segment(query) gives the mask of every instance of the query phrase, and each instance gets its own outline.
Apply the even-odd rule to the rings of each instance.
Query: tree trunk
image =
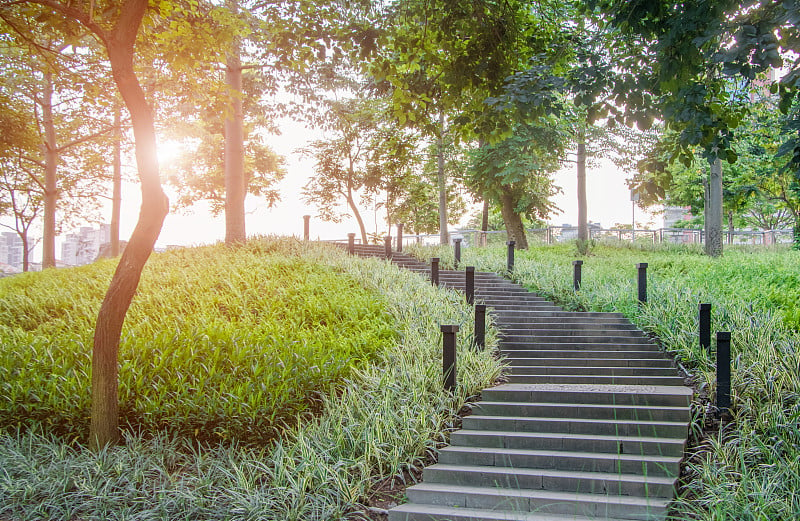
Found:
[[[121,143],[122,137],[121,126],[120,107],[116,105],[114,117],[114,142],[113,175],[112,211],[110,231],[110,253],[111,257],[117,257],[120,253],[120,224],[121,202]]]
[[[723,219],[722,196],[722,167],[720,158],[716,158],[712,164],[709,171],[708,196],[705,219],[707,231],[705,251],[707,255],[714,257],[722,256],[723,248],[722,225]]]
[[[43,269],[55,267],[55,251],[56,207],[58,194],[57,181],[57,169],[59,154],[56,140],[52,101],[53,91],[52,73],[47,71],[44,75],[44,84],[42,100],[43,124],[45,135],[44,149],[45,165],[44,207],[43,218],[43,254],[42,265]]]
[[[734,213],[731,209],[727,212],[728,226],[728,237],[727,241],[728,245],[733,244],[734,230]]]
[[[796,250],[800,250],[800,212],[796,212],[794,216],[795,220],[793,227],[793,240],[792,249]]]
[[[29,251],[27,230],[24,231],[18,234],[22,242],[23,254],[23,259],[22,268],[23,272],[29,272],[29,265],[30,255]]]
[[[230,92],[229,114],[225,122],[225,157],[224,162],[226,198],[225,206],[226,234],[225,242],[229,245],[244,242],[246,238],[245,219],[244,142],[244,125],[242,99],[242,74],[240,40],[236,38],[228,55],[226,65],[226,84]],[[229,0],[229,6],[234,13],[238,12],[238,0]]]
[[[349,193],[346,197],[348,205],[351,209],[355,218],[356,218],[359,228],[362,240],[362,244],[368,244],[368,241],[364,222],[357,206],[355,203],[353,196]]]
[[[437,137],[437,174],[439,198],[439,216],[440,238],[440,244],[445,245],[449,243],[447,205],[446,178],[444,164],[444,113],[442,111],[439,117],[439,134]]]
[[[152,252],[168,211],[168,200],[161,187],[153,115],[133,68],[134,42],[148,3],[147,0],[130,0],[123,3],[119,19],[114,31],[104,40],[108,53],[113,76],[131,117],[139,179],[141,183],[142,200],[138,222],[116,269],[98,314],[94,338],[92,362],[92,399],[90,445],[96,449],[119,441],[118,354],[121,330],[129,307],[139,282],[144,265]]]
[[[501,196],[501,213],[506,227],[507,235],[509,241],[515,241],[515,249],[528,249],[528,242],[523,223],[520,215],[516,210],[516,202],[510,191],[504,187]]]
[[[589,240],[587,199],[586,190],[586,152],[583,131],[580,132],[577,153],[577,185],[578,207],[578,240],[585,242]]]
[[[481,225],[480,246],[486,246],[488,242],[488,238],[487,231],[488,233],[489,210],[489,203],[488,199],[484,199],[483,203]]]

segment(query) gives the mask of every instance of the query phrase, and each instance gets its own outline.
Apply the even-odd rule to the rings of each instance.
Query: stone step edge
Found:
[[[389,514],[390,521],[425,520],[438,519],[450,521],[626,521],[619,518],[597,517],[590,517],[570,515],[546,514],[542,513],[475,509],[462,507],[451,507],[414,503],[406,503],[393,508]],[[424,517],[413,517],[415,513]]]

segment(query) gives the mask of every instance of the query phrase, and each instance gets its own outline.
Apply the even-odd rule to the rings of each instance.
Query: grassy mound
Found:
[[[376,361],[378,353],[394,343],[396,336],[383,298],[340,270],[282,250],[270,251],[274,244],[255,241],[242,249],[219,246],[180,250],[154,256],[146,268],[123,330],[120,352],[120,398],[122,422],[138,432],[166,430],[206,441],[219,439],[264,442],[297,417],[319,408],[321,395],[329,393],[356,369]],[[89,388],[93,323],[116,261],[105,261],[84,267],[0,279],[0,425],[7,428],[43,426],[46,431],[77,439],[86,434],[90,407]]]

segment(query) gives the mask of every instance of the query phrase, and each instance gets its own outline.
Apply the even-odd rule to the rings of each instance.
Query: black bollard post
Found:
[[[572,263],[574,267],[573,274],[573,285],[574,291],[578,291],[580,289],[582,277],[582,273],[581,273],[583,261],[581,260],[573,260]]]
[[[515,241],[509,241],[506,243],[508,248],[507,255],[507,270],[509,273],[513,272],[514,266],[514,255]]]
[[[443,377],[445,390],[452,391],[455,389],[457,380],[456,363],[456,334],[459,330],[459,325],[440,325],[441,332],[443,333],[443,354],[442,358],[443,364]]]
[[[402,252],[403,240],[403,223],[399,223],[396,225],[397,229],[397,246],[396,250],[398,253]]]
[[[455,268],[457,269],[461,260],[461,248],[462,238],[454,238],[454,250],[455,264]]]
[[[474,328],[475,344],[478,349],[484,349],[485,347],[486,312],[486,305],[482,304],[477,304],[475,307],[475,317]]]
[[[303,216],[304,222],[304,242],[308,242],[310,238],[310,220],[311,216],[309,215],[305,215]]]
[[[638,301],[641,303],[647,303],[647,271],[648,263],[637,263],[638,273]]]
[[[700,347],[706,350],[710,355],[711,347],[711,314],[712,304],[708,303],[699,303],[699,341]]]
[[[355,246],[354,248],[355,240],[355,233],[348,233],[348,252],[351,256],[355,254]]]
[[[721,413],[727,412],[731,404],[730,396],[731,388],[731,365],[730,350],[731,332],[717,332],[717,407]]]
[[[431,278],[432,284],[439,286],[439,266],[440,258],[431,258]]]
[[[385,259],[388,259],[387,260],[392,258],[392,240],[391,236],[387,235],[384,240],[385,252]]]
[[[465,269],[465,290],[467,302],[472,305],[474,302],[475,286],[474,282],[475,266],[467,266]]]

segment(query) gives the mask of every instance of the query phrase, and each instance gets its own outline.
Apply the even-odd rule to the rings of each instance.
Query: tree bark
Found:
[[[226,84],[230,93],[229,114],[225,122],[225,158],[224,162],[226,199],[225,206],[226,234],[225,243],[230,245],[246,241],[245,218],[244,143],[244,124],[242,98],[242,74],[240,40],[235,38],[227,58],[226,67]],[[229,0],[229,6],[234,13],[238,13],[238,0]]]
[[[29,272],[30,257],[28,241],[27,229],[23,232],[18,234],[21,240],[23,249],[23,261],[22,268],[23,272]]]
[[[734,230],[734,213],[731,209],[727,212],[728,228],[728,236],[727,241],[728,245],[733,244]]]
[[[44,148],[45,168],[44,206],[43,219],[43,250],[42,269],[56,267],[55,256],[56,207],[58,194],[57,181],[57,169],[59,154],[56,140],[52,101],[53,93],[52,72],[45,72],[44,77],[44,83],[42,97],[43,124],[45,136]]]
[[[516,210],[516,202],[510,191],[504,187],[501,196],[501,213],[506,227],[507,235],[509,241],[515,241],[515,245],[516,249],[528,249],[528,242],[523,223],[520,215]]]
[[[364,222],[357,206],[355,202],[351,193],[349,193],[346,197],[348,205],[351,209],[355,218],[356,218],[359,228],[362,240],[362,244],[368,244],[368,241]]]
[[[96,449],[119,441],[118,356],[121,331],[126,315],[139,282],[143,268],[153,249],[168,211],[168,200],[161,187],[156,149],[156,138],[153,114],[133,69],[134,43],[149,0],[128,0],[122,5],[119,19],[113,32],[104,38],[114,78],[131,117],[139,179],[141,183],[142,200],[138,222],[115,271],[99,312],[95,330],[92,361],[92,399],[90,445]]]
[[[120,106],[115,107],[114,122],[115,129],[114,134],[113,180],[112,205],[112,211],[110,231],[110,253],[111,257],[117,257],[120,253],[120,225],[121,203],[121,144],[122,136],[121,127]]]
[[[723,248],[722,224],[723,220],[722,195],[722,167],[720,158],[716,158],[712,164],[709,173],[709,186],[705,220],[707,229],[705,251],[707,255],[714,257],[722,256]]]
[[[583,131],[580,133],[577,154],[577,186],[578,208],[578,241],[589,241],[588,220],[588,214],[586,188],[586,154]]]
[[[443,111],[439,116],[439,133],[437,137],[437,174],[439,198],[439,216],[440,238],[440,244],[445,245],[449,243],[448,225],[447,204],[446,179],[444,164],[444,125],[445,123]]]

